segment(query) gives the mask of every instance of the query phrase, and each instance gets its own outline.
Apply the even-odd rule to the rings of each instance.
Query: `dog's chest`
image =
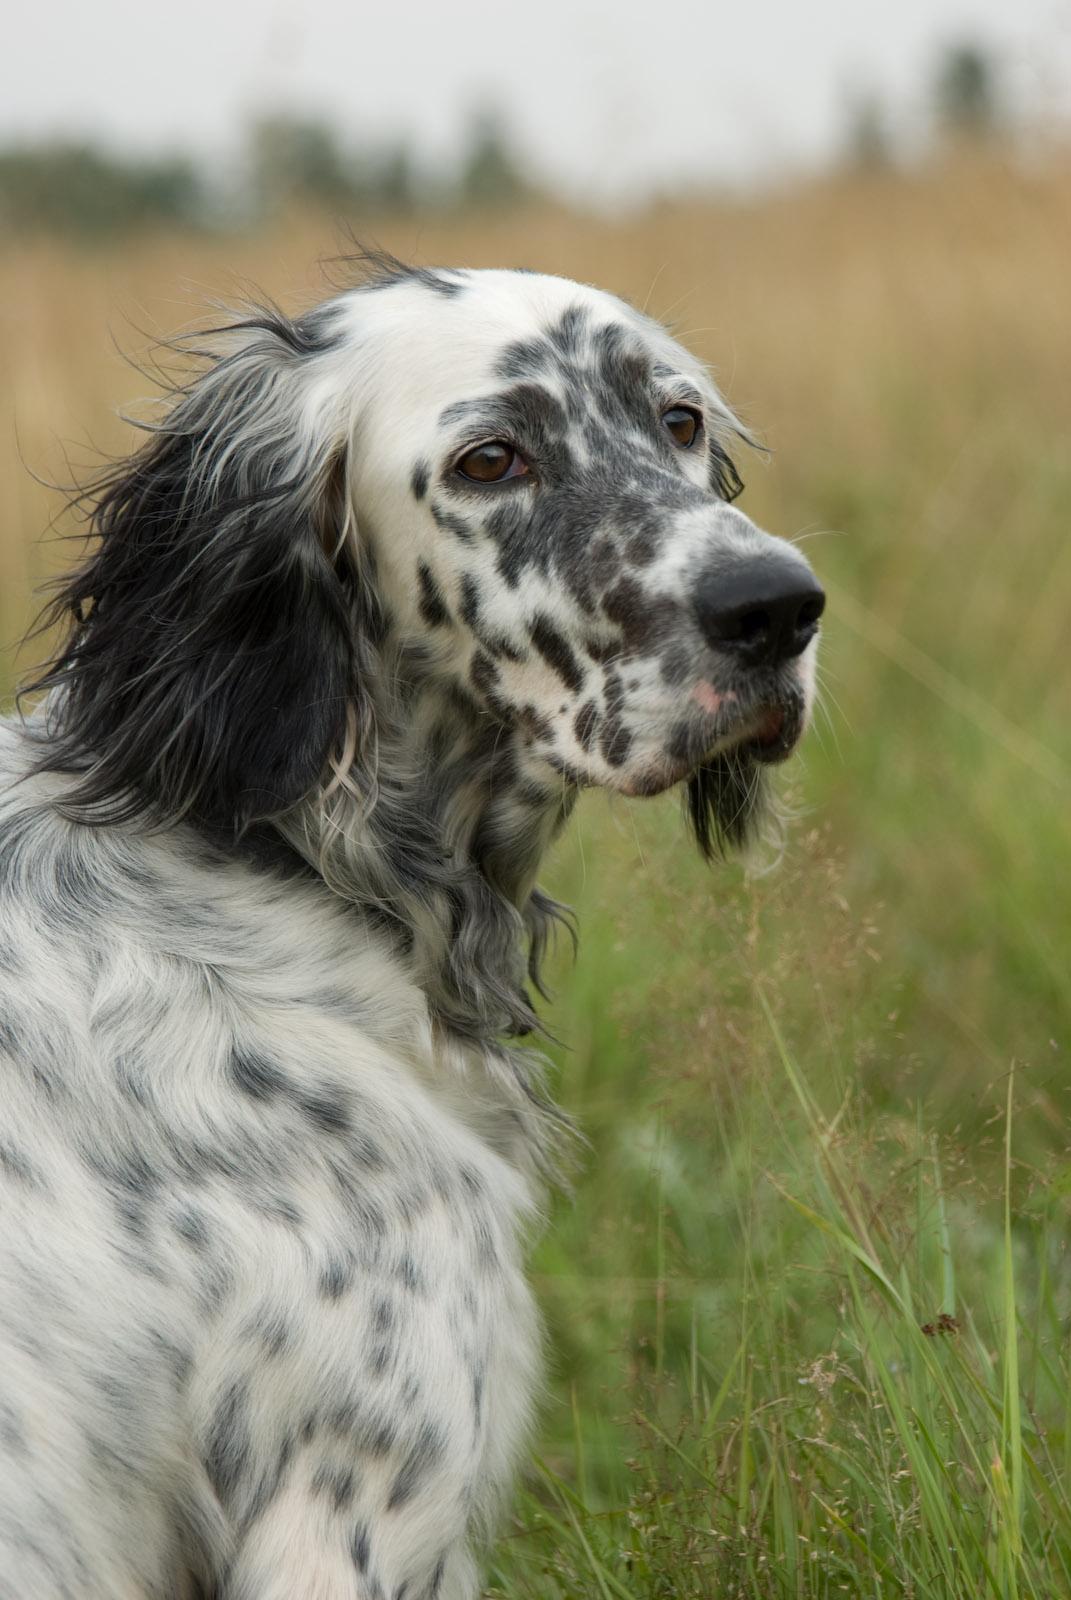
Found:
[[[475,1485],[510,1454],[526,1413],[537,1340],[520,1261],[519,1234],[532,1208],[527,1181],[463,1107],[420,995],[383,942],[312,889],[233,865],[211,868],[182,839],[130,840],[69,829],[43,808],[0,804],[3,880],[0,908],[0,1062],[4,1076],[3,1149],[20,1170],[0,1264],[6,1295],[0,1342],[30,1353],[35,1385],[64,1384],[67,1404],[88,1418],[122,1467],[125,1497],[134,1504],[144,1483],[166,1493],[176,1462],[201,1460],[228,1515],[253,1506],[307,1449],[310,1464],[391,1456],[405,1462],[429,1439]],[[76,1346],[87,1353],[75,1381],[60,1353]],[[125,1423],[101,1385],[124,1385]]]

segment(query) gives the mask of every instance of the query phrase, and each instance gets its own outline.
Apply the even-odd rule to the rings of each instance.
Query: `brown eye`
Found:
[[[501,441],[489,441],[470,450],[457,461],[455,470],[465,478],[482,483],[496,483],[527,474],[529,470],[528,465],[513,446]]]
[[[701,420],[699,413],[687,407],[673,407],[662,413],[662,422],[677,444],[682,448],[691,448],[700,432]]]

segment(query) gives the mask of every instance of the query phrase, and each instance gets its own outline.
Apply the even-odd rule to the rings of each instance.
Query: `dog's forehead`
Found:
[[[612,294],[566,278],[511,270],[485,269],[452,273],[415,275],[378,287],[359,289],[346,297],[343,325],[346,339],[360,360],[388,376],[395,402],[424,409],[494,388],[519,376],[537,376],[541,351],[546,357],[543,375],[589,360],[601,333],[614,328],[621,343],[648,358],[652,369],[695,374],[698,365],[661,326]]]

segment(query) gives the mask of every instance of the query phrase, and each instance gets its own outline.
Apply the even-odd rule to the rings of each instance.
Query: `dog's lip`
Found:
[[[758,725],[745,742],[745,747],[752,758],[763,764],[776,764],[787,760],[795,750],[803,736],[805,720],[802,704],[795,700],[768,703],[762,707]]]
[[[731,751],[745,754],[764,764],[775,764],[788,758],[796,748],[804,730],[803,705],[795,695],[764,699],[749,709],[734,725],[719,732],[703,757],[704,762]],[[712,709],[709,685],[703,684],[692,696],[705,709]],[[719,710],[738,698],[735,694],[719,696]]]
[[[780,705],[773,705],[763,711],[759,725],[753,736],[754,741],[761,747],[772,745],[780,740],[786,719],[785,708]]]
[[[740,697],[735,690],[720,691],[703,679],[692,690],[688,698],[705,714],[695,729],[697,737],[691,755],[685,759],[663,755],[643,770],[619,777],[614,786],[633,796],[648,796],[661,793],[690,778],[698,770],[724,756],[730,755],[770,766],[788,760],[801,740],[806,721],[802,696],[790,692],[768,695],[744,710],[740,708]],[[709,742],[702,744],[702,724],[725,723],[726,712],[737,713],[729,724],[718,729]]]

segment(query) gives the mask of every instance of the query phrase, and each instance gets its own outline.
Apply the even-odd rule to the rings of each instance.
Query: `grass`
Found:
[[[835,1291],[831,1339],[810,1362],[799,1363],[802,1330],[783,1301],[768,1292],[768,1266],[756,1264],[747,1231],[741,1255],[748,1288],[718,1362],[703,1352],[694,1323],[686,1370],[676,1385],[656,1370],[637,1426],[644,1445],[629,1466],[633,1482],[625,1506],[596,1510],[578,1470],[573,1484],[544,1468],[538,1494],[529,1499],[501,1592],[520,1595],[778,1596],[789,1595],[1049,1596],[1071,1591],[1071,1556],[1064,1462],[1038,1412],[1062,1414],[1067,1404],[1066,1372],[1038,1354],[1044,1343],[1061,1344],[1061,1317],[1048,1303],[1042,1328],[1024,1331],[1017,1306],[1015,1246],[1008,1198],[1003,1235],[995,1231],[981,1253],[997,1288],[992,1300],[960,1316],[931,1313],[934,1304],[956,1304],[956,1251],[940,1165],[933,1148],[917,1150],[913,1173],[917,1207],[911,1239],[866,1209],[858,1174],[838,1149],[839,1133],[816,1104],[770,1018],[780,1061],[812,1143],[815,1170],[798,1176],[812,1204],[777,1183],[778,1196],[803,1227],[777,1242],[782,1267],[819,1273]],[[1042,1257],[1052,1248],[1047,1216],[1035,1219],[1031,1242]],[[1009,1088],[1005,1176],[1011,1196],[1011,1097]],[[1034,1368],[1028,1387],[1020,1375],[1020,1348]]]
[[[680,205],[612,226],[556,213],[378,229],[385,244],[421,259],[534,265],[603,283],[677,322],[775,452],[745,463],[746,510],[773,530],[801,537],[832,593],[824,650],[825,713],[787,780],[800,815],[777,869],[749,876],[739,863],[708,873],[687,845],[673,803],[584,803],[547,876],[581,913],[581,958],[557,970],[560,1093],[592,1143],[573,1196],[556,1200],[533,1266],[549,1329],[550,1375],[537,1454],[495,1558],[490,1592],[511,1597],[890,1596],[1049,1597],[1071,1594],[1071,1440],[1068,1095],[1071,899],[1065,888],[1071,757],[1066,631],[1071,587],[1071,332],[1065,281],[1071,250],[1071,167],[1014,172],[989,159],[899,178],[839,179],[748,204]],[[0,613],[8,636],[26,619],[30,584],[65,554],[34,544],[55,504],[23,471],[11,440],[36,470],[63,475],[58,435],[122,449],[127,434],[107,411],[145,389],[110,348],[108,325],[172,329],[193,319],[198,301],[247,276],[290,303],[316,293],[315,257],[333,248],[330,227],[298,217],[284,235],[218,242],[158,238],[121,253],[70,257],[48,242],[0,249],[0,370],[10,382],[0,415]]]

